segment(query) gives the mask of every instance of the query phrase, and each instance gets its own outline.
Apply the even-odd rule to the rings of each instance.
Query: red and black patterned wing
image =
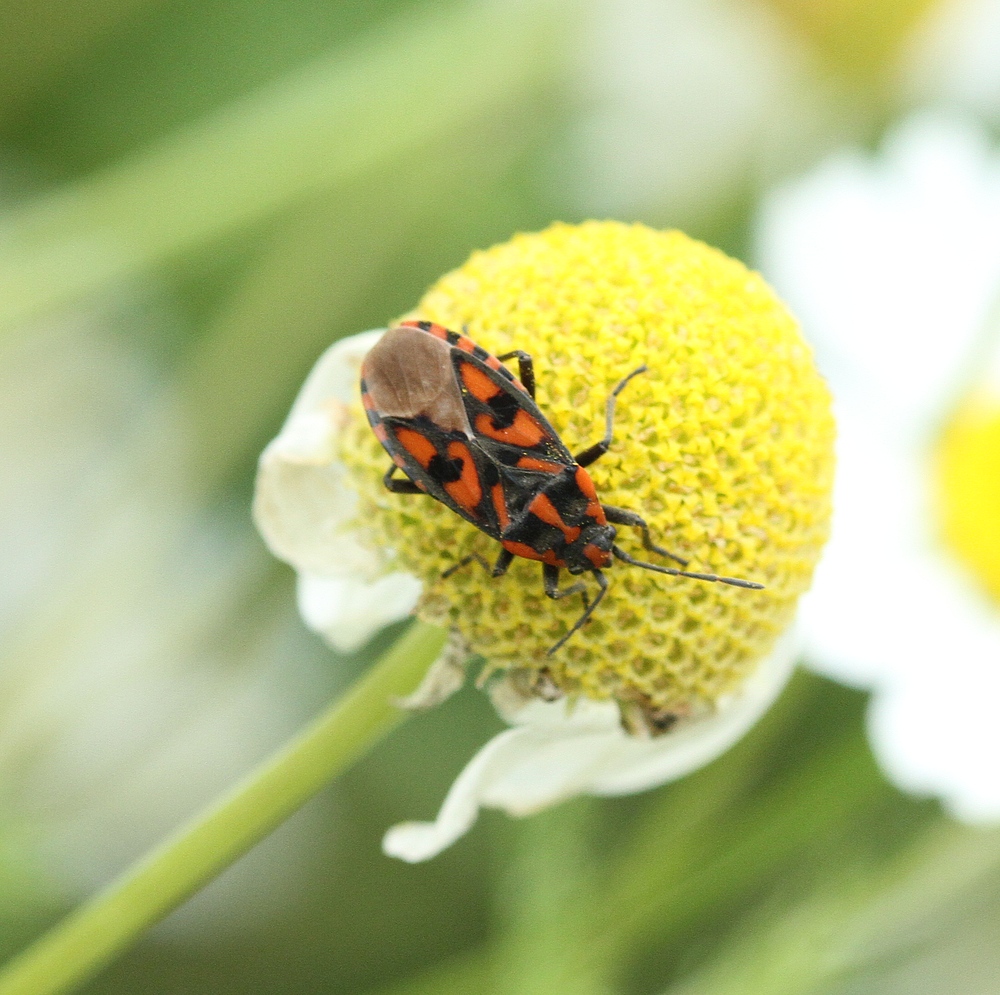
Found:
[[[519,380],[501,362],[463,335],[428,322],[407,322],[390,331],[366,359],[362,371],[362,394],[371,427],[396,464],[417,486],[496,539],[516,518],[549,476],[575,465],[573,458]]]

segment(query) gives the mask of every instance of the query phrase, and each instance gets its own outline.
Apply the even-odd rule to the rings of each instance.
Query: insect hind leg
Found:
[[[427,494],[415,482],[406,477],[402,478],[393,477],[395,473],[399,468],[396,464],[392,464],[386,472],[383,478],[383,482],[387,490],[392,493],[405,494]]]
[[[613,439],[613,426],[615,406],[618,396],[630,380],[640,374],[648,371],[648,367],[643,364],[620,381],[608,398],[606,408],[606,429],[605,436],[597,443],[582,452],[575,457],[577,464],[583,467],[589,466],[608,451]]]
[[[558,580],[558,568],[546,565],[542,568],[546,594],[551,598],[556,599],[579,592],[584,595],[584,611],[565,635],[547,651],[547,655],[551,656],[563,646],[590,618],[602,600],[608,588],[608,583],[602,572],[596,569],[592,571],[599,584],[600,589],[594,600],[588,604],[583,582],[578,582],[565,589],[560,591],[557,586]]]
[[[503,548],[492,568],[480,553],[471,553],[442,573],[441,578],[446,579],[473,562],[477,562],[485,571],[493,577],[499,577],[505,574],[515,555]]]
[[[673,560],[683,566],[687,566],[689,561],[652,542],[650,531],[648,525],[642,517],[632,511],[608,505],[603,505],[603,510],[608,521],[613,524],[632,526],[640,529],[642,534],[642,544],[644,548]]]

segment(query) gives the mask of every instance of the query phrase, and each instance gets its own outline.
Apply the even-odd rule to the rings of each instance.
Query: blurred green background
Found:
[[[679,228],[747,259],[752,215],[762,192],[846,142],[870,144],[911,104],[953,97],[934,41],[947,5],[926,0],[678,0],[578,3],[264,0],[43,0],[31,6],[0,0],[0,744],[0,954],[12,954],[283,741],[393,641],[388,631],[358,654],[338,657],[297,621],[292,572],[267,556],[248,516],[256,454],[276,431],[312,361],[336,337],[383,325],[473,250],[552,222],[608,216]],[[407,866],[381,856],[382,831],[403,818],[431,816],[461,765],[502,723],[471,688],[407,725],[85,989],[89,993],[298,992],[1000,992],[1000,835],[963,829],[889,787],[873,765],[863,733],[864,696],[801,673],[771,716],[728,756],[678,785],[617,801],[578,800],[524,822],[488,813],[461,843],[427,865]],[[966,105],[988,125],[1000,106]]]

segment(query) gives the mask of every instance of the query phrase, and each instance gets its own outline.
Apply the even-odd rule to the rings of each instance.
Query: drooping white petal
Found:
[[[688,725],[681,725],[668,736],[646,740],[626,736],[616,761],[591,785],[590,792],[597,795],[621,795],[643,790],[681,777],[705,765],[727,750],[746,734],[776,699],[790,678],[800,646],[797,628],[782,636],[770,655],[747,680],[739,692],[720,704],[716,712]],[[660,740],[670,738],[670,749],[660,747]]]
[[[345,469],[337,458],[338,437],[347,422],[348,406],[356,396],[361,361],[383,332],[374,330],[338,341],[323,354],[304,384],[279,435],[265,449],[260,460],[254,500],[254,518],[271,551],[298,569],[328,577],[354,577],[373,582],[388,569],[377,553],[360,543],[355,534],[356,496],[348,484]]]
[[[758,224],[758,259],[763,271],[797,314],[839,401],[866,404],[872,415],[905,438],[932,429],[968,372],[969,355],[1000,293],[1000,156],[990,150],[986,136],[970,122],[926,114],[913,117],[890,136],[878,160],[853,152],[835,156],[810,175],[770,195]]]
[[[392,828],[382,843],[387,854],[412,862],[428,859],[450,845],[472,826],[481,807],[498,808],[517,816],[527,815],[579,794],[616,795],[644,790],[683,776],[709,762],[734,743],[753,723],[781,691],[793,668],[796,640],[788,634],[738,693],[722,703],[716,713],[680,725],[660,737],[643,739],[629,735],[622,729],[617,706],[611,702],[531,700],[516,709],[499,702],[503,716],[515,726],[495,737],[472,759],[452,786],[435,821],[405,823]]]
[[[408,615],[416,604],[422,585],[412,575],[393,569],[390,551],[373,549],[361,541],[356,518],[358,500],[338,455],[339,436],[348,422],[350,403],[356,398],[362,359],[384,332],[376,329],[338,341],[323,354],[306,380],[279,435],[268,445],[261,457],[255,491],[254,512],[256,523],[271,550],[298,570],[298,602],[305,622],[341,652],[356,649],[379,629]]]

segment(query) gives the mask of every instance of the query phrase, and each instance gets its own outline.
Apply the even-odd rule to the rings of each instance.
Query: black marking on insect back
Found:
[[[502,390],[488,401],[488,406],[493,416],[492,420],[495,429],[509,428],[513,423],[520,407],[518,400],[512,395]]]
[[[575,466],[568,466],[561,474],[551,475],[549,480],[541,490],[560,511],[563,519],[567,525],[574,526],[584,524],[588,517],[587,509],[591,501],[581,490],[577,482]]]
[[[464,461],[461,457],[452,459],[436,454],[431,460],[427,468],[427,472],[431,479],[440,484],[453,483],[461,478]]]
[[[489,488],[500,482],[501,478],[500,472],[495,463],[490,460],[484,459],[477,464],[484,487]]]
[[[527,544],[540,551],[550,548],[561,536],[558,530],[548,525],[532,513],[527,513],[519,518],[505,533],[505,537]]]
[[[411,419],[389,418],[383,420],[388,439],[383,444],[391,456],[402,458],[403,472],[429,494],[491,537],[499,539],[502,531],[492,496],[492,487],[501,481],[501,472],[489,455],[483,452],[474,439],[469,439],[462,433],[446,433],[424,418]],[[466,458],[471,459],[474,473],[483,497],[474,505],[459,500],[447,489],[468,477],[470,471]],[[403,431],[416,432],[434,449],[423,462],[399,442],[397,433]],[[463,455],[449,455],[449,448],[458,442],[463,447]]]
[[[502,465],[511,467],[515,467],[523,455],[523,450],[515,447],[497,445],[493,454]]]

